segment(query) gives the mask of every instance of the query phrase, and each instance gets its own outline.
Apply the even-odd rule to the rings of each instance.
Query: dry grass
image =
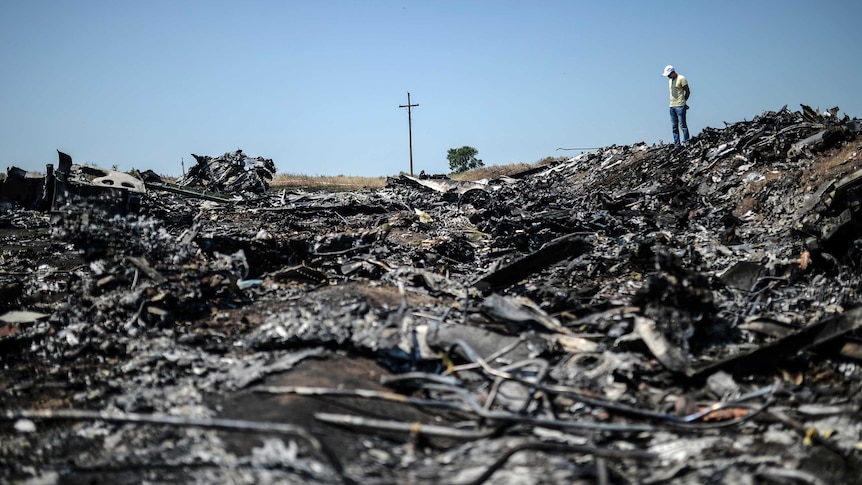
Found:
[[[515,163],[507,165],[499,165],[485,166],[472,170],[458,174],[449,174],[452,179],[463,181],[472,181],[484,179],[491,179],[498,178],[502,176],[508,176],[531,169],[560,161],[566,160],[570,157],[547,157],[534,163]]]
[[[281,173],[276,175],[270,184],[272,189],[293,188],[299,188],[313,190],[345,191],[350,190],[384,188],[386,181],[386,177],[370,177],[348,176],[341,175],[333,176],[313,176],[294,174]]]
[[[479,168],[456,174],[449,175],[453,180],[468,181],[473,181],[483,179],[492,179],[510,175],[530,169],[534,166],[526,163],[516,163],[508,165],[496,165],[479,167]]]
[[[365,177],[340,175],[334,176],[313,176],[297,174],[281,173],[276,175],[270,185],[272,189],[295,189],[341,191],[365,189],[377,189],[385,187],[387,177]],[[484,166],[477,169],[457,174],[448,174],[453,179],[463,181],[472,181],[484,179],[491,179],[514,174],[540,166],[567,159],[568,157],[547,157],[534,163],[516,163],[505,165]]]

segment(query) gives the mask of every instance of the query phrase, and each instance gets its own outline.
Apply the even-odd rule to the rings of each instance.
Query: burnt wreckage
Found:
[[[234,152],[230,152],[218,157],[203,156],[192,154],[197,163],[181,179],[177,185],[183,186],[200,187],[219,193],[236,193],[240,192],[263,193],[267,190],[276,170],[273,160],[262,157],[249,157],[239,149]]]
[[[58,151],[58,165],[48,164],[44,175],[28,173],[16,167],[9,168],[5,178],[0,185],[0,198],[8,203],[14,203],[22,207],[48,211],[58,211],[71,202],[83,200],[95,200],[105,210],[116,213],[136,212],[140,207],[140,201],[146,191],[145,184],[141,179],[122,172],[85,165],[74,164],[71,156]]]
[[[173,192],[186,196],[227,203],[237,200],[230,196],[238,197],[266,193],[275,173],[274,160],[261,157],[248,157],[241,149],[216,157],[193,155],[197,163],[176,184],[165,182],[161,177],[150,170],[135,175],[86,165],[74,164],[71,155],[58,151],[58,165],[47,164],[45,174],[32,174],[16,167],[10,167],[0,186],[0,200],[23,207],[46,211],[61,211],[70,204],[95,203],[101,209],[113,214],[125,214],[139,212],[142,199],[147,190]]]
[[[5,195],[0,293],[1,480],[40,483],[116,482],[293,483],[852,483],[861,476],[862,438],[860,344],[862,122],[804,107],[799,111],[783,109],[701,132],[684,150],[642,144],[607,147],[512,176],[470,183],[441,178],[392,177],[383,189],[337,193],[269,190],[252,197],[209,196],[159,182],[150,174],[134,211],[109,210],[92,198],[42,210]]]

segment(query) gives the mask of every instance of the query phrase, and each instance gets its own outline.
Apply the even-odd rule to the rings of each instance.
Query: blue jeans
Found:
[[[673,139],[675,147],[680,147],[680,129],[682,132],[682,144],[686,144],[689,140],[689,131],[687,125],[686,116],[687,106],[682,106],[678,107],[670,107],[669,111],[672,125]]]

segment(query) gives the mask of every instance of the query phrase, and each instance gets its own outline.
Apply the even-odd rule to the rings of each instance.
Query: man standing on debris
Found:
[[[672,65],[667,65],[664,69],[662,76],[669,78],[670,103],[669,113],[671,118],[674,146],[678,148],[688,142],[689,138],[689,132],[686,119],[686,113],[688,108],[687,101],[690,95],[690,89],[687,80],[684,76],[677,73]],[[680,129],[682,132],[682,140],[680,140]]]

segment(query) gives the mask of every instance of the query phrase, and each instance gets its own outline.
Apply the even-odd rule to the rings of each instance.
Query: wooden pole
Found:
[[[413,166],[412,143],[412,113],[411,108],[420,105],[418,104],[411,104],[410,97],[410,91],[407,94],[408,99],[408,103],[405,105],[399,105],[399,108],[407,108],[408,112],[408,123],[409,141],[410,171],[410,175],[413,176]]]

